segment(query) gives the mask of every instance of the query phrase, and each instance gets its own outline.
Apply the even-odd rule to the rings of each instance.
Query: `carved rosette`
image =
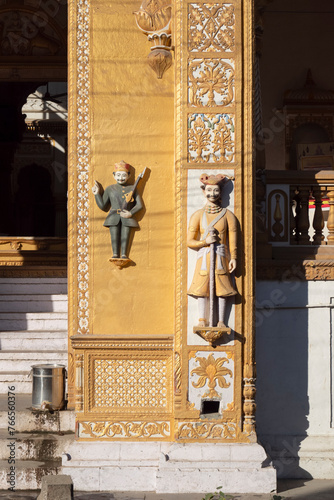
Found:
[[[137,26],[148,38],[152,45],[151,52],[148,56],[148,63],[157,75],[158,79],[161,79],[164,73],[172,64],[172,56],[170,52],[172,47],[172,37],[170,27],[172,8],[169,0],[157,0],[155,3],[150,0],[144,0],[139,10],[135,14]]]

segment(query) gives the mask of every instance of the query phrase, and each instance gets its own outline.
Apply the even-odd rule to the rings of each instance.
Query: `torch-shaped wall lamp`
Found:
[[[150,66],[156,73],[158,78],[161,79],[164,73],[172,64],[172,56],[170,52],[172,48],[171,44],[172,40],[171,29],[170,27],[172,14],[172,8],[170,0],[144,0],[139,10],[135,14],[137,26],[142,32],[148,36],[148,40],[152,43],[151,51],[148,57],[148,62]]]

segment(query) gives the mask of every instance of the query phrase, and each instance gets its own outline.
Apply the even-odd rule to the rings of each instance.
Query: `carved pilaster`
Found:
[[[246,364],[244,374],[246,375],[243,380],[243,407],[244,417],[243,428],[244,432],[249,433],[255,433],[255,419],[256,405],[255,401],[256,389],[255,384],[256,380],[255,375],[255,367]]]
[[[181,380],[182,374],[181,359],[180,355],[177,351],[175,354],[174,375],[174,392],[175,404],[175,408],[180,409],[181,405]]]
[[[79,412],[83,412],[83,392],[84,386],[83,388],[84,372],[84,358],[83,354],[75,354],[75,410]]]

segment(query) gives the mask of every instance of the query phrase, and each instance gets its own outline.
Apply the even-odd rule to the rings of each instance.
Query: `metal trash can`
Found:
[[[36,365],[32,366],[33,376],[32,407],[40,409],[43,403],[49,408],[56,410],[60,410],[64,408],[65,404],[65,385],[66,369],[64,365],[52,364],[47,364],[43,365]]]

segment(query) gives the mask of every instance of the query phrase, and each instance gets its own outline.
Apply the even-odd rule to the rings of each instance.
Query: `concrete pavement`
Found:
[[[280,480],[278,483],[278,493],[276,493],[276,500],[334,500],[334,480]],[[173,494],[135,493],[129,493],[75,492],[74,496],[75,500],[202,500],[204,494]],[[14,492],[4,491],[0,491],[0,500],[36,500],[40,491],[18,491]],[[267,495],[261,495],[247,494],[239,495],[233,495],[233,500],[272,500],[275,494]]]

